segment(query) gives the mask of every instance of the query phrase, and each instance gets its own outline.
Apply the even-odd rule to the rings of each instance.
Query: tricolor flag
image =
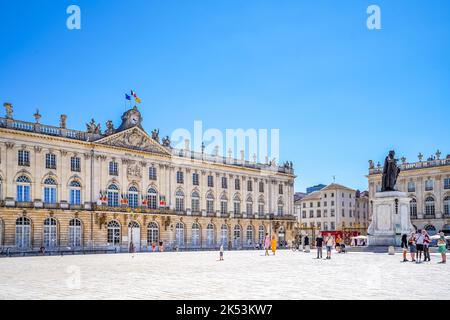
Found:
[[[135,93],[132,89],[131,91],[131,95],[136,99],[134,100],[138,103],[141,103],[141,99],[137,96],[136,91]]]

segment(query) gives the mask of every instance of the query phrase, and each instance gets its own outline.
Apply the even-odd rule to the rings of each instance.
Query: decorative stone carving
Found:
[[[136,164],[130,164],[132,165],[128,165],[127,169],[127,173],[128,179],[136,178],[141,179],[142,177],[142,171],[140,166]]]
[[[66,129],[66,127],[67,115],[63,114],[61,115],[60,116],[60,128]]]
[[[39,109],[37,109],[35,114],[33,115],[35,119],[36,124],[39,124],[40,123],[41,115],[39,112]]]
[[[93,119],[92,118],[91,122],[86,124],[87,132],[93,134],[101,134],[101,124],[96,124],[95,120]]]
[[[13,119],[13,105],[11,103],[5,102],[4,105],[6,114],[6,118],[9,119]]]
[[[6,142],[5,145],[7,149],[12,149],[13,148],[15,144],[12,142]]]
[[[154,153],[161,154],[169,155],[170,154],[141,130],[137,128],[134,128],[123,132],[119,134],[116,134],[101,140],[97,142],[100,143],[112,146],[143,151]]]
[[[107,128],[105,132],[106,135],[110,135],[114,133],[114,126],[112,121],[110,120],[109,119],[106,123],[106,128]]]
[[[170,136],[167,136],[162,139],[162,143],[164,147],[170,147],[171,145],[171,141],[169,137]]]

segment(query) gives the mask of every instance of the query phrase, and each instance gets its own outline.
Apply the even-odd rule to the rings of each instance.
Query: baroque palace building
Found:
[[[410,198],[410,212],[411,220],[416,229],[426,229],[430,234],[434,234],[440,230],[444,231],[446,234],[450,234],[450,154],[442,159],[440,150],[425,160],[420,152],[418,156],[419,161],[410,163],[406,161],[406,157],[402,157],[400,165],[401,171],[397,181],[397,188],[399,191],[406,192]],[[369,185],[369,195],[370,201],[375,197],[375,193],[381,191],[382,170],[383,170],[381,163],[374,165],[373,161],[369,161],[369,173],[368,177]]]
[[[44,247],[50,250],[69,249],[117,248],[123,251],[146,250],[153,244],[162,242],[166,248],[195,249],[217,248],[221,244],[231,249],[249,248],[262,241],[266,233],[275,234],[279,240],[290,241],[294,236],[294,171],[291,162],[278,167],[274,162],[263,164],[245,160],[241,154],[241,160],[190,151],[188,141],[185,149],[172,149],[168,136],[160,141],[158,129],[148,135],[142,127],[142,117],[136,106],[124,113],[119,127],[115,129],[112,121],[108,121],[104,133],[93,119],[87,126],[87,131],[66,129],[66,115],[61,115],[59,127],[41,124],[39,111],[34,116],[36,122],[26,122],[13,119],[13,105],[5,103],[6,116],[0,120],[0,245],[11,250],[28,251]]]

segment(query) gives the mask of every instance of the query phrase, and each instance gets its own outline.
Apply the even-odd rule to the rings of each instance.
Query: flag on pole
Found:
[[[126,100],[130,100],[131,102],[131,96],[127,94],[125,94],[125,96]]]
[[[136,102],[140,104],[141,102],[140,97],[139,99],[136,95],[135,100]]]

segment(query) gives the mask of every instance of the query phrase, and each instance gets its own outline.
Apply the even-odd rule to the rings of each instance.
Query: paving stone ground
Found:
[[[276,256],[265,257],[263,251],[234,251],[225,253],[225,262],[218,261],[218,252],[179,252],[101,255],[6,258],[0,259],[0,299],[192,299],[196,300],[211,299],[421,299],[450,299],[450,265],[438,265],[438,254],[432,254],[432,262],[419,264],[410,263],[402,263],[400,255],[391,256],[379,253],[359,253],[333,254],[332,260],[315,260],[315,252],[305,253],[286,251],[278,251]]]

